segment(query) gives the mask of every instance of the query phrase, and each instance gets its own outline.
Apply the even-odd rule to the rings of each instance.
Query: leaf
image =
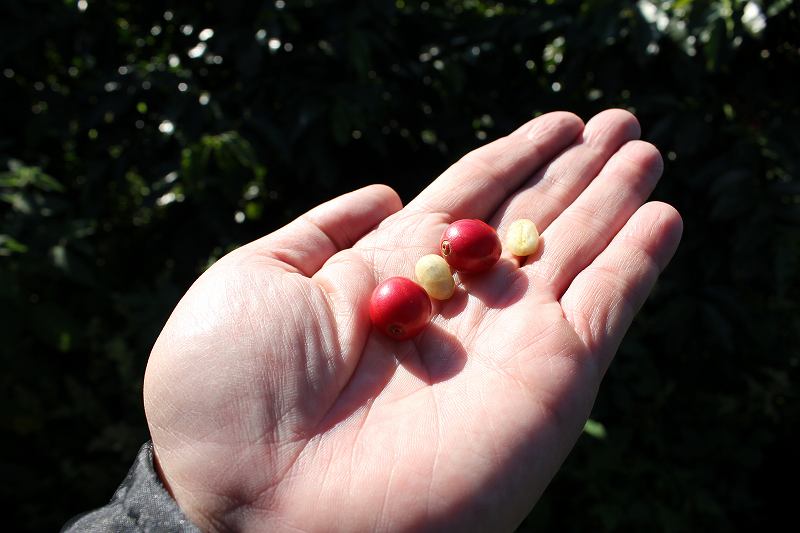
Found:
[[[21,254],[27,252],[28,248],[27,246],[8,235],[0,234],[0,256],[8,256],[14,253],[19,253]]]
[[[599,422],[592,419],[587,419],[583,429],[583,432],[597,439],[601,440],[606,438],[607,434],[606,430],[603,424]]]

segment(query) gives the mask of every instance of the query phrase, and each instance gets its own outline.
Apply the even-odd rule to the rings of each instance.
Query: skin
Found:
[[[659,202],[644,203],[664,168],[657,148],[640,140],[637,120],[626,111],[608,109],[584,124],[577,116],[561,112],[542,115],[509,134],[466,155],[405,206],[387,186],[375,185],[332,199],[284,227],[225,256],[199,278],[176,307],[153,348],[144,383],[145,407],[161,478],[188,517],[205,531],[458,531],[513,530],[529,512],[580,435],[603,376],[633,318],[676,249],[683,225],[674,208]],[[440,236],[448,224],[461,218],[479,218],[498,228],[500,236],[514,219],[531,218],[542,232],[539,250],[522,262],[507,252],[488,273],[463,278],[452,299],[435,303],[432,324],[412,341],[395,342],[372,330],[368,317],[368,297],[379,281],[395,275],[411,276],[418,257],[438,250]]]

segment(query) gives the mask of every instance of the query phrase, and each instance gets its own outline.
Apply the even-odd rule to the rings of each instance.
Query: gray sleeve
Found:
[[[152,443],[148,442],[142,446],[132,467],[108,504],[103,507],[78,516],[69,521],[62,529],[62,533],[90,533],[121,532],[125,533],[154,532],[199,532],[199,529],[188,520],[162,484],[154,468]]]

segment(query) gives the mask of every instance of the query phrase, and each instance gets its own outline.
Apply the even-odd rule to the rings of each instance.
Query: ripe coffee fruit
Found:
[[[402,277],[393,277],[387,279],[378,285],[373,292],[370,299],[369,311],[371,320],[375,327],[388,336],[396,340],[406,340],[416,335],[426,327],[430,320],[432,312],[432,306],[429,296],[423,288],[412,280]]]
[[[439,300],[444,300],[448,299],[453,295],[455,288],[455,284],[450,267],[447,263],[440,255],[430,254],[422,257],[418,260],[415,266],[415,280],[420,284],[430,297]]]
[[[501,254],[502,245],[496,231],[490,226],[482,221],[475,219],[462,219],[450,224],[443,233],[440,244],[441,254],[447,262],[454,270],[465,273],[477,273],[485,271],[492,267],[498,260]]]
[[[505,244],[507,249],[516,256],[521,257],[525,257],[534,254],[538,248],[539,244],[539,233],[534,222],[528,219],[517,219],[508,228],[506,233]]]

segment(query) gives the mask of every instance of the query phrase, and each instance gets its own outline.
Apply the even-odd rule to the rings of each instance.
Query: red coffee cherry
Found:
[[[462,219],[450,224],[444,232],[440,242],[441,254],[454,270],[465,273],[477,273],[485,271],[492,267],[499,259],[502,249],[502,244],[494,228],[480,220],[474,219]]]
[[[371,321],[377,329],[395,340],[406,340],[418,334],[426,327],[430,320],[432,312],[432,306],[429,296],[423,288],[412,280],[402,277],[393,277],[385,280],[376,287],[371,296],[369,309]]]

